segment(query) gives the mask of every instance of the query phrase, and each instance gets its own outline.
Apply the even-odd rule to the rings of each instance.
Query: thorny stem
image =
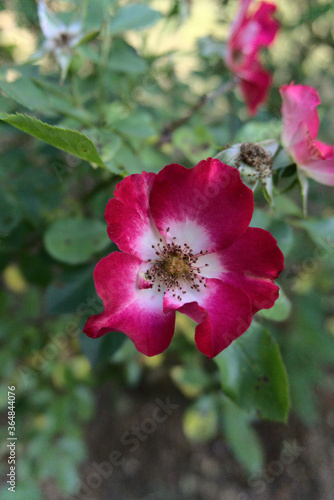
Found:
[[[170,142],[173,132],[189,121],[196,112],[209,102],[214,101],[216,98],[234,88],[234,87],[238,82],[238,78],[235,77],[231,80],[225,83],[218,88],[214,91],[209,94],[202,95],[185,116],[182,117],[173,121],[164,128],[162,132],[159,140],[157,144],[159,147],[166,143]]]

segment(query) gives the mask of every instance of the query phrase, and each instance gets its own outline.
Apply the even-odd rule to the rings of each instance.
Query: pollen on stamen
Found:
[[[174,241],[178,238],[173,237],[171,242],[167,243],[166,236],[170,230],[169,226],[165,232],[165,245],[161,237],[157,244],[151,246],[155,251],[156,258],[147,260],[151,265],[150,269],[146,272],[146,278],[152,282],[152,286],[156,283],[158,292],[162,291],[162,286],[164,290],[172,292],[173,296],[182,301],[181,295],[186,295],[186,290],[183,290],[184,283],[192,289],[200,293],[202,284],[206,287],[205,280],[201,275],[201,267],[196,266],[199,257],[210,252],[207,251],[201,251],[195,255],[192,248],[185,241],[182,246]],[[210,264],[205,264],[206,267]]]

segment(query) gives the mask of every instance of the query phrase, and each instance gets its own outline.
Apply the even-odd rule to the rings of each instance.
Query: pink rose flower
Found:
[[[251,115],[255,114],[259,105],[265,101],[272,79],[271,74],[264,70],[259,60],[259,51],[261,47],[268,47],[272,43],[279,28],[279,23],[272,16],[276,10],[276,6],[270,3],[262,2],[256,11],[247,15],[248,8],[251,0],[240,0],[239,14],[232,25],[225,56],[225,61],[227,66],[240,80],[240,89],[246,102],[248,110]]]
[[[175,311],[180,311],[197,322],[195,341],[199,350],[210,358],[216,356],[249,327],[253,314],[260,309],[272,307],[279,294],[278,286],[274,282],[283,268],[283,256],[272,236],[265,230],[248,227],[253,214],[253,192],[241,182],[239,171],[210,157],[191,169],[175,164],[169,165],[157,174],[144,172],[127,177],[117,185],[114,195],[106,207],[105,217],[108,224],[108,235],[121,251],[112,253],[97,264],[94,274],[96,289],[104,304],[104,312],[89,318],[83,330],[89,336],[95,338],[112,331],[122,331],[133,341],[139,351],[149,356],[159,354],[169,346],[174,332]]]
[[[295,85],[292,83],[289,85],[284,85],[280,87],[280,93],[282,97],[282,118],[283,122],[282,135],[282,143],[285,148],[293,158],[297,166],[299,177],[303,175],[323,184],[334,186],[334,146],[329,145],[316,140],[319,127],[319,118],[316,108],[321,102],[317,91],[312,87],[301,85]]]

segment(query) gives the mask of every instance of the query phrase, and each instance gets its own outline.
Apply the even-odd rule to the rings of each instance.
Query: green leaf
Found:
[[[66,94],[59,92],[55,94],[53,85],[46,83],[40,79],[33,79],[23,77],[13,82],[8,82],[0,80],[0,89],[4,91],[8,97],[14,100],[19,104],[32,111],[42,112],[45,115],[53,115],[60,113],[85,123],[93,122],[95,118],[93,114],[83,109],[79,109],[73,106],[68,99],[65,98]]]
[[[138,4],[128,4],[118,10],[111,23],[110,29],[110,33],[114,35],[115,34],[121,33],[127,30],[140,30],[149,26],[155,23],[162,17],[160,12],[153,10],[143,3]]]
[[[102,363],[106,361],[113,356],[118,349],[122,346],[127,337],[123,333],[119,332],[112,332],[104,336],[101,340],[98,352],[97,362]]]
[[[46,291],[45,301],[45,305],[47,313],[57,315],[65,313],[72,313],[76,312],[80,305],[85,304],[91,297],[95,297],[95,289],[93,279],[94,266],[89,265],[79,270],[72,270],[63,272],[53,283],[49,285]]]
[[[281,149],[275,157],[274,160],[273,165],[273,169],[276,170],[282,169],[294,164],[294,162],[289,155],[285,149]]]
[[[207,374],[201,367],[197,365],[193,366],[174,366],[171,371],[171,377],[176,386],[181,390],[186,397],[194,397],[199,395],[204,389],[210,385],[210,378]]]
[[[245,124],[242,128],[237,134],[234,142],[258,142],[269,139],[277,138],[280,136],[281,128],[281,120],[273,119],[265,122],[251,121]]]
[[[313,220],[301,221],[297,224],[305,229],[315,244],[320,246],[324,248],[333,253],[334,245],[334,217],[330,217],[322,220]]]
[[[127,117],[117,122],[112,123],[112,125],[116,130],[124,135],[132,137],[141,138],[148,138],[156,134],[156,129],[155,129],[151,115],[145,112],[138,112],[135,114]]]
[[[141,164],[145,165],[145,171],[158,173],[163,167],[169,163],[170,157],[157,150],[153,149],[152,145],[148,145],[142,148],[139,153],[139,157]]]
[[[206,395],[200,397],[193,405],[186,409],[183,419],[183,429],[187,438],[195,442],[206,442],[215,437],[218,431],[218,417],[217,410],[215,407],[215,403],[213,399],[210,395]]]
[[[3,487],[0,491],[0,495],[2,500],[11,500],[14,496],[16,500],[25,500],[29,498],[36,500],[42,500],[42,494],[39,488],[36,484],[37,483],[33,480],[18,484],[14,494],[10,491],[9,491],[7,486]]]
[[[272,219],[268,212],[262,209],[256,208],[254,210],[252,219],[250,225],[252,227],[257,227],[262,229],[266,229],[268,228],[270,224]]]
[[[110,242],[106,232],[105,224],[97,220],[74,218],[69,218],[55,221],[48,229],[44,237],[44,243],[47,250],[52,257],[62,262],[69,264],[79,264],[87,262],[91,258],[93,254],[106,248]]]
[[[0,187],[0,246],[1,244],[1,239],[7,236],[19,223],[21,218],[19,209],[17,204],[13,198]]]
[[[4,113],[0,113],[0,119],[25,132],[37,138],[42,140],[51,145],[82,159],[96,164],[100,166],[104,166],[103,162],[98,153],[95,146],[89,138],[78,131],[66,129],[44,123],[37,119],[28,115],[16,114],[9,115]]]
[[[216,149],[213,145],[213,138],[208,130],[204,126],[190,127],[184,126],[175,131],[172,140],[173,144],[176,148],[181,150],[188,159],[195,164],[198,162],[198,158],[201,157],[206,158],[214,155]]]
[[[0,79],[0,89],[10,98],[16,101],[16,102],[33,111],[38,110],[42,110],[48,107],[48,100],[44,93],[28,78],[20,78],[13,82],[7,82]]]
[[[315,22],[318,18],[326,15],[326,13],[332,9],[332,4],[330,1],[328,4],[322,3],[318,5],[316,3],[315,5],[309,4],[310,8],[298,19],[298,22],[289,25],[284,28],[290,30],[294,29],[302,25],[307,24],[311,25],[311,23]]]
[[[267,228],[267,229],[274,237],[277,241],[279,247],[285,256],[286,256],[293,246],[294,238],[292,227],[282,220],[276,219],[271,219],[271,222]]]
[[[67,455],[72,458],[73,462],[78,462],[83,461],[86,455],[86,451],[84,443],[78,438],[73,436],[67,436],[59,439],[57,443],[57,447],[61,452],[62,455]]]
[[[216,357],[214,359],[218,366],[221,374],[221,384],[224,393],[239,406],[249,411],[254,411],[261,418],[277,421],[286,421],[289,408],[289,397],[287,377],[278,346],[267,330],[253,322],[250,329]]]
[[[141,173],[145,166],[138,160],[138,156],[134,153],[130,147],[123,143],[123,144],[117,155],[114,160],[119,168],[125,170],[128,175],[135,173]]]
[[[20,258],[19,262],[20,268],[22,272],[25,277],[30,283],[35,284],[42,286],[47,286],[53,277],[52,268],[52,261],[43,249],[40,253],[31,255],[31,254],[27,252],[23,252]]]
[[[269,320],[274,321],[280,322],[281,321],[285,321],[289,316],[291,312],[292,306],[290,301],[285,294],[281,287],[279,297],[276,301],[274,306],[269,309],[264,309],[258,312],[257,314],[262,317]]]
[[[78,467],[73,461],[72,458],[59,452],[60,453],[55,453],[53,458],[54,462],[54,466],[53,473],[56,477],[61,489],[61,491],[68,495],[73,494],[77,491],[80,484],[80,479]]]
[[[262,448],[258,435],[251,425],[249,415],[238,407],[230,400],[228,398],[224,398],[223,409],[224,410],[222,422],[227,442],[230,446],[236,457],[249,473],[253,474],[259,471],[263,467],[264,459]]]
[[[302,214],[301,208],[289,197],[283,194],[276,197],[275,198],[275,209],[278,213],[284,217],[287,215],[289,216],[293,216],[300,217]]]
[[[115,40],[110,57],[108,63],[108,68],[114,71],[119,72],[133,74],[139,74],[143,73],[147,71],[147,65],[145,60],[138,55],[134,48],[133,48],[127,44],[122,40]]]
[[[112,161],[122,147],[122,140],[118,135],[113,133],[110,131],[108,131],[107,138],[104,142],[104,143],[101,147],[101,155],[106,165],[106,167],[108,163]]]
[[[82,351],[87,357],[90,362],[93,366],[105,362],[113,356],[123,344],[127,337],[123,333],[119,332],[112,332],[99,338],[93,339],[89,337],[82,332],[79,337],[79,339]]]

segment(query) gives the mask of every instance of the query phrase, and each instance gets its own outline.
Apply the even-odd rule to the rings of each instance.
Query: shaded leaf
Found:
[[[123,344],[127,337],[123,333],[119,332],[112,332],[99,338],[93,339],[89,337],[82,332],[79,338],[82,351],[85,354],[92,365],[97,365],[105,362],[114,355],[117,351]]]
[[[264,309],[258,312],[257,314],[262,317],[266,319],[273,321],[285,321],[289,316],[291,312],[292,306],[290,301],[285,294],[281,287],[279,297],[276,301],[273,307],[269,309]]]
[[[19,209],[17,203],[11,198],[9,194],[5,192],[1,187],[0,190],[0,246],[1,244],[1,239],[7,236],[19,223],[21,218]]]
[[[253,474],[259,471],[263,467],[264,459],[261,443],[257,434],[251,425],[249,415],[238,407],[232,401],[227,398],[224,398],[223,409],[224,411],[222,421],[223,427],[227,441],[235,455],[242,465],[247,469],[249,473]]]
[[[334,248],[334,216],[326,219],[320,220],[312,220],[300,221],[299,225],[306,230],[310,237],[314,242],[315,244],[320,246],[328,250],[333,254]]]
[[[186,409],[183,419],[183,429],[187,438],[195,442],[205,442],[215,437],[218,431],[218,416],[214,400],[210,395],[206,395],[200,397],[194,404]]]
[[[143,3],[137,4],[133,3],[121,7],[114,17],[111,23],[110,30],[110,34],[116,34],[121,33],[127,30],[140,30],[149,26],[155,23],[162,17],[160,12],[154,10],[149,7]]]
[[[70,264],[80,264],[89,260],[93,254],[102,250],[107,247],[110,242],[106,232],[105,224],[97,220],[74,218],[68,218],[55,221],[48,229],[44,237],[45,247],[51,256],[60,261]]]
[[[114,46],[108,62],[108,67],[114,71],[132,74],[137,74],[144,73],[147,69],[147,65],[145,60],[138,55],[134,48],[133,48],[127,44],[122,40],[115,40]]]
[[[96,296],[93,277],[94,266],[90,265],[79,270],[66,271],[55,280],[46,290],[45,303],[47,313],[56,315],[66,313],[76,313],[80,305],[85,305],[89,299]]]
[[[127,117],[119,121],[112,124],[116,130],[124,135],[136,137],[141,138],[148,138],[156,134],[156,132],[151,115],[147,113],[143,112],[137,112],[136,114]]]
[[[249,411],[255,411],[260,418],[279,421],[286,421],[289,408],[289,398],[287,377],[278,346],[267,330],[253,322],[249,330],[213,359],[218,365],[221,375],[221,384],[224,393],[239,406]]]

